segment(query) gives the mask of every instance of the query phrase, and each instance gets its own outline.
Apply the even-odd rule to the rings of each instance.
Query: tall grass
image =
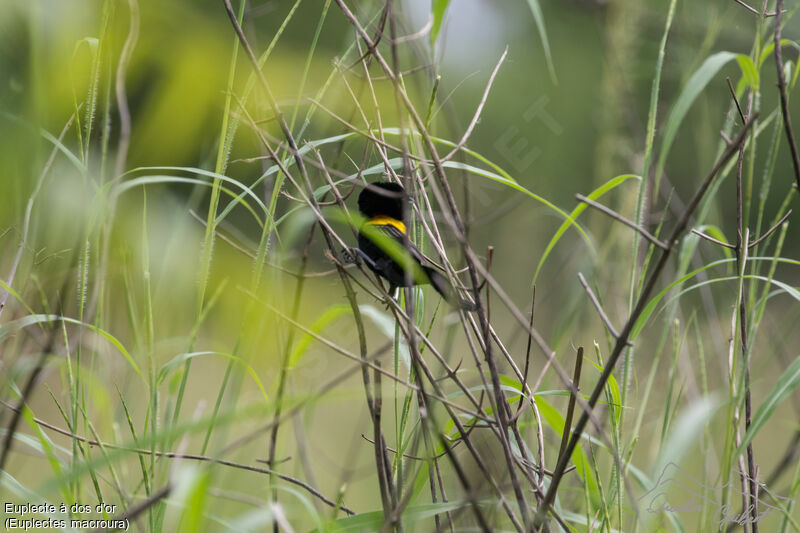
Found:
[[[792,238],[796,197],[790,103],[797,84],[797,44],[788,28],[795,8],[731,6],[730,20],[744,20],[733,47],[716,46],[711,27],[702,38],[702,57],[675,59],[694,12],[677,1],[655,5],[648,21],[659,37],[640,52],[647,76],[642,98],[616,102],[645,125],[625,138],[631,165],[591,186],[562,181],[576,201],[562,206],[483,142],[503,79],[522,69],[512,46],[474,77],[482,80],[467,108],[452,101],[446,88],[460,83],[435,63],[447,39],[456,3],[435,1],[423,30],[410,26],[409,7],[395,2],[358,5],[342,0],[261,5],[223,0],[216,12],[103,0],[90,24],[63,19],[64,35],[87,30],[61,64],[42,37],[43,4],[15,5],[13,15],[28,25],[29,76],[23,96],[2,96],[0,106],[17,98],[29,106],[1,110],[0,156],[10,168],[0,201],[0,351],[3,370],[0,499],[11,504],[51,504],[26,515],[12,506],[5,517],[65,520],[57,529],[134,528],[144,531],[515,531],[800,531],[795,501],[800,490],[800,430],[797,426],[799,261]],[[409,237],[435,261],[476,311],[455,310],[427,285],[388,294],[385,283],[347,253],[363,221],[353,202],[362,189],[378,179],[402,184],[407,198]],[[182,130],[181,114],[147,117],[147,99],[159,82],[144,57],[160,57],[165,77],[197,68],[218,84],[208,88],[179,78],[176,105],[192,114],[201,132]],[[526,8],[549,83],[562,87],[572,80],[542,5],[530,0]],[[472,212],[484,189],[557,221],[530,229],[490,204],[488,219]],[[153,27],[182,22],[201,24],[208,41],[152,40]],[[63,69],[69,82],[47,102],[42,95],[43,76],[56,78]],[[280,14],[268,31],[259,25],[264,8]],[[699,134],[714,153],[688,152]],[[532,245],[537,257],[530,268],[522,250]],[[167,145],[175,158],[153,159]]]

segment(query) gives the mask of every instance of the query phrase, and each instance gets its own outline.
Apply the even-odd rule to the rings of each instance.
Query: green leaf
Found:
[[[754,438],[771,416],[778,405],[784,401],[792,392],[800,382],[800,356],[798,356],[779,378],[776,384],[761,404],[753,417],[751,424],[735,453],[734,456],[740,455]]]
[[[752,87],[754,91],[758,91],[759,83],[759,73],[752,59],[748,56],[744,54],[738,54],[736,58],[742,71],[743,78],[750,87]]]
[[[649,301],[642,312],[631,330],[630,340],[635,340],[648,321],[655,310],[658,304],[671,289],[693,277],[699,273],[715,266],[732,262],[728,259],[715,261],[686,274],[668,285]]]
[[[721,68],[738,56],[731,52],[722,51],[708,57],[695,73],[690,78],[669,115],[666,125],[660,153],[656,169],[656,184],[660,181],[667,156],[678,129],[689,109],[700,93]]]
[[[430,36],[431,44],[435,45],[439,33],[444,20],[445,14],[450,1],[451,0],[433,0],[432,9],[432,15],[433,21]]]
[[[659,458],[651,472],[656,476],[671,462],[677,464],[713,417],[723,403],[713,395],[703,397],[694,401],[680,413],[669,431],[668,437],[660,451]]]
[[[345,533],[349,532],[358,533],[366,531],[380,531],[384,522],[383,511],[372,511],[338,519],[332,523],[330,530],[339,533]],[[402,522],[404,526],[411,525],[415,523],[435,516],[435,515],[457,510],[467,505],[467,502],[445,502],[443,503],[422,504],[407,507],[402,516]],[[320,533],[317,528],[311,533]]]
[[[550,47],[543,16],[540,5],[538,0],[528,0],[529,6],[532,12],[543,47],[548,70],[552,82],[557,85],[558,82],[552,58]]]
[[[135,172],[152,171],[173,171],[184,172],[221,180],[231,184],[235,187],[243,191],[241,195],[236,197],[232,202],[240,202],[244,195],[249,196],[260,208],[265,214],[269,214],[269,210],[260,198],[253,192],[251,188],[244,185],[237,180],[221,174],[194,167],[155,166],[149,167],[139,167],[127,172],[122,176]],[[146,178],[140,178],[123,182],[117,185],[118,190],[118,194],[135,186],[149,183],[146,181],[138,181]],[[149,178],[178,178],[174,176],[149,176]],[[185,181],[189,178],[183,178]]]
[[[724,242],[728,242],[723,232],[718,226],[714,225],[702,225],[697,230],[712,237],[720,241]],[[724,247],[720,247],[725,257],[729,259],[733,259],[733,252],[730,248]],[[700,237],[694,234],[690,234],[690,236],[699,239]]]
[[[100,335],[105,338],[115,346],[125,358],[134,370],[146,384],[144,376],[130,354],[121,343],[118,339],[106,331],[91,324],[70,318],[57,315],[39,315],[31,315],[12,321],[0,326],[0,342],[10,335],[28,326],[35,324],[54,322],[61,321],[82,326]]]
[[[581,446],[576,446],[571,457],[572,461],[576,467],[576,472],[582,481],[584,481],[588,484],[592,501],[595,502],[600,502],[599,491],[595,480],[589,469],[589,461]],[[536,400],[541,415],[545,421],[560,437],[563,435],[565,422],[561,414],[551,405],[545,400],[537,395]]]
[[[538,263],[533,279],[532,285],[535,285],[539,274],[544,263],[554,247],[568,228],[588,206],[582,202],[569,214],[567,219],[560,226],[548,244]],[[639,176],[632,174],[625,174],[613,178],[590,193],[587,197],[592,200],[596,200],[619,185],[632,178],[641,179]]]
[[[364,304],[358,307],[361,313],[371,319],[376,326],[387,339],[392,340],[395,338],[395,321],[394,317],[382,312],[373,306]],[[398,355],[405,365],[410,373],[411,365],[410,354],[405,339],[401,337],[398,344]]]
[[[498,182],[518,191],[543,204],[556,212],[571,225],[573,225],[584,239],[593,255],[596,253],[594,246],[583,228],[573,221],[567,213],[548,200],[534,193],[521,185],[509,176],[496,173],[467,164],[454,161],[447,161],[443,163],[443,167],[458,169]]]
[[[733,259],[723,259],[711,263],[689,273],[668,285],[659,294],[649,301],[633,328],[630,336],[631,340],[635,339],[641,331],[655,310],[657,305],[671,289],[693,277],[699,273],[712,267],[733,262]],[[779,287],[788,295],[800,301],[800,291],[782,282],[762,276],[746,275],[743,279],[756,279],[768,282]],[[675,298],[687,291],[707,284],[725,281],[734,281],[739,279],[736,275],[731,277],[710,279],[695,285],[675,296]],[[798,265],[800,262],[783,258],[778,258],[777,261],[782,263]],[[771,261],[773,258],[763,257],[748,258],[748,261]]]
[[[607,387],[612,399],[612,410],[618,425],[620,419],[622,406],[619,385],[613,374],[609,376],[606,386]],[[590,359],[586,360],[602,374],[603,370],[603,367]],[[597,342],[594,347],[598,348]]]
[[[33,414],[26,404],[22,406],[22,417],[37,436],[38,440],[51,468],[56,476],[62,475],[63,471],[61,462],[55,452],[55,447],[52,441],[42,430],[40,426],[34,419]],[[64,499],[70,505],[75,503],[71,492],[66,484],[62,484],[59,488]]]
[[[18,293],[11,287],[1,280],[0,281],[0,288],[6,291],[17,300],[20,304],[24,306],[27,311],[31,314],[35,314],[32,308],[26,304],[26,303]]]
[[[212,355],[220,356],[237,363],[244,367],[251,376],[262,394],[265,403],[269,403],[268,396],[257,374],[253,368],[242,359],[234,355],[222,352],[206,351],[187,353],[178,354],[162,366],[158,374],[157,382],[159,385],[166,379],[170,372],[182,364],[199,356]]]
[[[184,512],[181,521],[181,531],[187,533],[196,533],[203,530],[202,525],[207,503],[211,479],[211,471],[207,469],[199,471],[188,489],[185,501]]]
[[[321,314],[308,329],[313,332],[318,334],[333,321],[341,316],[352,312],[350,305],[338,305],[330,307]],[[301,359],[315,339],[310,333],[306,333],[296,344],[289,358],[287,367],[293,368]]]
[[[766,59],[774,52],[775,45],[774,44],[774,40],[771,39],[769,43],[763,49],[758,61],[758,67],[760,68],[763,64]],[[793,42],[788,39],[781,39],[780,43],[782,47],[789,45]]]

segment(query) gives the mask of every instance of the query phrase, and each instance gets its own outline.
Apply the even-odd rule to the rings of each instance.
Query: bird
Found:
[[[372,271],[389,282],[391,294],[398,287],[405,287],[422,284],[430,284],[449,304],[467,311],[473,311],[477,308],[473,302],[460,298],[444,273],[435,263],[424,255],[408,238],[406,225],[403,221],[403,188],[398,184],[391,182],[374,182],[365,187],[359,195],[357,202],[359,212],[366,219],[358,231],[358,248],[352,250]],[[405,266],[411,266],[413,271],[407,275]]]

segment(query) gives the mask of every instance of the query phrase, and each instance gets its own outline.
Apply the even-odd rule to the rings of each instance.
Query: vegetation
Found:
[[[94,0],[78,14],[54,0],[7,0],[0,28],[0,238],[0,496],[9,530],[33,519],[52,529],[350,531],[800,531],[800,392],[800,248],[796,225],[800,180],[797,132],[798,29],[795,2],[633,2],[509,3],[509,7],[457,2],[268,1],[160,2]],[[452,308],[428,285],[388,293],[386,284],[347,254],[363,221],[354,203],[364,185],[380,179],[401,183],[409,199],[409,236],[477,307],[474,312]]]

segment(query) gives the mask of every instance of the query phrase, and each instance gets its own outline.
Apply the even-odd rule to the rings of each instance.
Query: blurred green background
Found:
[[[319,385],[356,365],[292,328],[273,309],[292,314],[298,270],[313,216],[297,203],[291,185],[278,197],[275,218],[288,214],[271,240],[263,271],[244,253],[217,238],[212,252],[204,243],[212,179],[186,171],[188,167],[215,171],[235,35],[220,0],[125,1],[0,0],[0,280],[7,281],[25,236],[11,285],[16,292],[0,315],[0,327],[33,313],[65,315],[95,327],[64,326],[41,383],[30,403],[35,415],[63,428],[72,419],[75,433],[120,444],[131,440],[122,397],[140,434],[197,418],[199,427],[188,432],[188,450],[213,455],[272,415],[283,353],[295,353],[287,384],[287,406],[307,401],[283,426],[276,457],[292,457],[280,470],[307,481],[332,498],[345,487],[344,503],[360,511],[378,509],[369,423],[358,371],[318,398]],[[431,132],[456,142],[471,120],[493,68],[507,46],[508,52],[468,146],[509,173],[519,184],[570,213],[577,204],[575,193],[587,194],[617,175],[642,173],[651,91],[668,2],[628,0],[541,2],[546,38],[539,30],[528,1],[459,0],[450,4],[435,47],[427,34],[403,44],[399,61],[418,110],[425,111],[436,76],[440,76]],[[347,50],[356,35],[335,4],[261,0],[247,3],[243,28],[257,56],[264,52],[285,24],[262,71],[302,143],[331,137],[348,130],[319,107],[304,123],[315,102],[365,128],[335,65],[347,70],[359,56]],[[664,435],[664,403],[679,411],[711,390],[727,395],[726,361],[736,283],[714,283],[681,295],[674,336],[665,310],[639,341],[631,385],[630,420],[640,417],[636,404],[658,352],[666,353],[646,415],[634,461],[648,473]],[[577,346],[609,345],[605,333],[576,276],[583,272],[618,327],[628,314],[633,232],[590,210],[580,218],[597,250],[593,254],[575,231],[568,231],[548,257],[536,285],[536,325],[569,369]],[[448,175],[467,220],[471,245],[479,254],[494,246],[492,272],[520,309],[529,309],[532,278],[546,245],[564,220],[548,207],[497,182],[454,170]],[[758,19],[733,1],[678,2],[664,60],[655,131],[655,158],[661,153],[665,123],[689,79],[710,55],[722,51],[749,54]],[[719,134],[734,117],[726,75],[736,84],[743,74],[732,60],[714,76],[689,109],[666,160],[659,197],[649,199],[647,225],[670,224],[715,161],[722,142]],[[310,276],[301,295],[297,322],[319,328],[329,340],[356,352],[357,338],[345,297],[318,233],[307,251]],[[757,405],[798,352],[800,307],[793,296],[775,293],[752,340],[754,397]],[[271,494],[266,476],[215,468],[212,491],[204,496],[214,528],[229,525]],[[223,174],[249,187],[271,166],[259,142],[237,108],[252,70],[240,49],[233,82],[232,115],[240,119]],[[777,117],[759,138],[748,195],[750,227],[755,228],[763,180],[768,173],[772,184],[764,200],[762,232],[786,200],[794,176],[783,137],[773,172],[765,172]],[[51,435],[65,466],[55,472],[44,451],[17,442],[8,471],[20,483],[57,502],[64,498],[50,481],[69,474],[67,453],[79,454],[69,438]],[[6,401],[11,403],[50,335],[43,325],[0,336]],[[761,470],[770,473],[798,429],[800,398],[795,391],[778,409],[754,443]],[[132,4],[139,10],[138,33],[124,81],[131,118],[130,149],[118,164],[120,133],[115,84],[120,54],[130,30]],[[709,204],[704,224],[717,226],[728,242],[736,241],[735,175],[728,172]],[[381,162],[373,149],[358,139],[320,149],[329,167],[348,175]],[[220,232],[255,254],[263,231],[250,212],[237,206],[219,225]],[[440,315],[431,333],[454,365],[468,357],[462,331]],[[519,364],[524,360],[526,334],[499,303],[492,321]],[[103,482],[109,501],[145,492],[137,458],[117,460],[125,489]],[[431,21],[431,2],[410,0],[397,4],[402,36],[417,33]],[[331,511],[309,496],[282,495],[288,517],[301,530],[314,525],[308,505],[327,516]],[[359,304],[372,306],[377,320],[368,321],[371,350],[387,342],[394,329],[380,303],[359,291]],[[600,201],[633,219],[639,181],[629,180]],[[758,103],[763,118],[778,105],[772,57],[763,65]],[[258,88],[245,102],[269,136],[281,135]],[[392,87],[380,80],[375,86],[385,127],[398,127]],[[243,463],[267,457],[267,437],[262,435],[230,455]],[[189,177],[204,182],[140,185],[112,194],[125,181],[161,175]],[[720,249],[701,241],[691,263],[693,269],[724,257]],[[47,174],[37,186],[57,138],[77,106],[81,125],[67,130]],[[780,255],[795,259],[800,251],[800,229],[790,223]],[[774,276],[792,288],[800,284],[797,265],[780,264]],[[167,505],[163,528],[188,527],[180,506]],[[355,10],[374,32],[380,5],[362,1]],[[80,499],[97,498],[87,476],[66,483]],[[268,205],[277,173],[254,186],[253,194]],[[218,426],[207,417],[255,405],[255,414],[236,412]],[[800,25],[791,10],[783,35],[795,42]],[[701,458],[686,459],[686,472],[703,470]],[[784,59],[797,64],[797,44],[786,48]],[[547,375],[543,389],[560,389],[557,376]],[[769,489],[788,495],[788,476]],[[323,13],[325,17],[313,55],[308,54]],[[707,275],[735,275],[730,263]],[[347,74],[353,85],[363,73],[355,65]],[[538,375],[545,359],[533,357],[532,374]],[[794,124],[800,124],[800,106],[791,101]],[[97,328],[115,337],[131,361]],[[179,444],[182,432],[155,447]],[[333,224],[354,245],[346,224]],[[95,105],[87,142],[87,109]],[[426,302],[426,321],[433,317],[434,302]],[[164,480],[168,463],[153,468]],[[191,370],[184,366],[185,353],[193,353]],[[552,70],[542,43],[547,41],[552,57]],[[35,198],[27,226],[26,207]],[[182,411],[172,415],[182,394]],[[726,425],[720,414],[713,428]]]

